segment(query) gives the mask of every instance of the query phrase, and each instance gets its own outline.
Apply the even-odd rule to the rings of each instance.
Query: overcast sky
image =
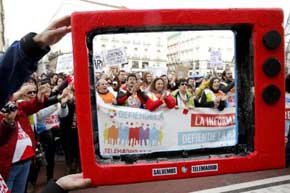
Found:
[[[21,38],[25,34],[31,31],[38,32],[42,31],[52,20],[75,11],[110,9],[114,9],[112,8],[93,4],[88,2],[98,2],[118,6],[124,6],[131,9],[142,9],[177,8],[235,8],[233,7],[242,8],[282,8],[284,12],[285,21],[288,17],[290,8],[290,0],[4,0],[5,28],[5,37],[11,44],[13,40]]]

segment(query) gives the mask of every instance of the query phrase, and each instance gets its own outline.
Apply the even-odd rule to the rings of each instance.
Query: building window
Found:
[[[142,69],[146,69],[149,65],[149,63],[147,62],[142,62]]]
[[[137,61],[132,61],[132,68],[137,68],[138,70],[139,66],[139,62]]]

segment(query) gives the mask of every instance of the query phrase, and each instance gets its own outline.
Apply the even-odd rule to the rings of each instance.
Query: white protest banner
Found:
[[[109,105],[105,104],[100,104],[98,108],[98,121],[100,149],[101,155],[110,155],[133,154],[183,150],[190,150],[194,149],[233,146],[237,144],[237,134],[235,108],[226,108],[222,111],[209,108],[196,108],[192,110],[178,109],[165,109],[160,111],[152,112],[147,110],[127,107]]]
[[[220,50],[215,50],[217,51],[211,50],[210,53],[209,59],[210,69],[222,70],[224,68],[222,58],[222,54]]]
[[[72,54],[66,54],[58,56],[56,68],[56,73],[59,73],[72,74],[73,70],[73,58]]]
[[[93,57],[93,61],[95,72],[102,72],[104,69],[104,62],[103,53],[94,53]]]
[[[108,50],[107,51],[105,58],[106,62],[109,67],[113,66],[117,66],[119,67],[123,64],[128,63],[126,53],[124,48],[122,46],[121,48],[117,48]]]

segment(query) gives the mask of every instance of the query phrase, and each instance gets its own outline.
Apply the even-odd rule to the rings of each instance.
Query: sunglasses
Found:
[[[187,83],[182,83],[179,85],[183,86],[187,86]]]
[[[27,95],[36,94],[38,92],[34,91],[31,91],[27,92]]]

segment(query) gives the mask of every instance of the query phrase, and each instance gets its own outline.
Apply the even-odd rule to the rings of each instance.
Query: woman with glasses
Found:
[[[175,108],[194,108],[194,97],[191,92],[187,89],[188,84],[186,79],[180,79],[178,82],[178,89],[172,92],[172,96],[175,98],[176,104]]]
[[[0,118],[0,155],[6,155],[4,156],[0,156],[0,172],[6,182],[8,187],[11,192],[24,192],[26,187],[27,179],[33,157],[35,156],[35,150],[36,141],[34,133],[29,120],[29,115],[31,115],[43,108],[47,100],[44,96],[42,90],[36,95],[28,100],[17,101],[17,103],[13,101],[7,103],[1,111]],[[29,90],[30,85],[26,85],[20,89],[24,94],[33,93],[33,89]]]

